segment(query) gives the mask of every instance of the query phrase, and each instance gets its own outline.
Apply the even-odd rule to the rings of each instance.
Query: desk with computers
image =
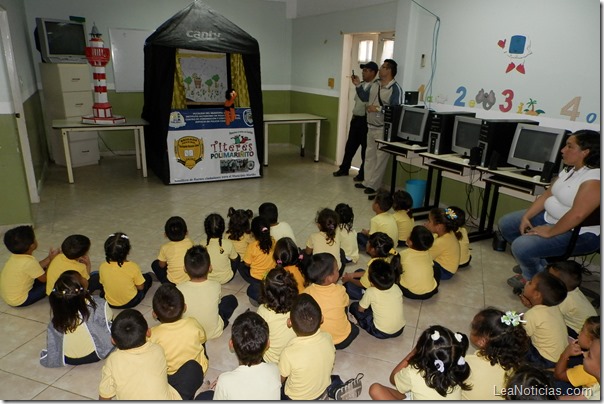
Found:
[[[470,240],[474,241],[492,237],[493,227],[500,189],[504,189],[505,193],[531,200],[545,191],[552,178],[562,168],[560,151],[571,132],[564,129],[539,126],[538,121],[519,119],[477,119],[474,112],[459,111],[441,112],[406,105],[387,109],[385,113],[384,141],[378,141],[378,148],[393,155],[391,191],[395,190],[396,182],[397,161],[411,162],[411,157],[421,157],[420,167],[428,169],[425,197],[422,206],[413,210],[414,216],[419,218],[427,216],[429,210],[439,205],[443,175],[458,181],[471,183],[484,188],[484,197],[477,231],[469,233]],[[430,201],[434,179],[436,179],[434,198]]]

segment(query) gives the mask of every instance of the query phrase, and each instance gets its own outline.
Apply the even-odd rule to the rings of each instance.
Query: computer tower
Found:
[[[447,154],[452,153],[452,143],[453,129],[456,116],[462,116],[475,117],[475,112],[448,111],[450,112],[435,112],[430,116],[428,125],[429,129],[428,136],[428,152],[434,154]]]
[[[384,140],[390,142],[396,140],[396,132],[400,119],[403,106],[401,105],[397,105],[395,106],[384,106]]]
[[[415,105],[418,103],[419,97],[419,92],[417,91],[405,91],[404,94],[404,99],[403,104],[406,105]]]
[[[539,122],[530,120],[496,119],[483,119],[480,132],[478,146],[481,150],[480,165],[485,167],[490,166],[507,166],[507,159],[513,139],[516,127],[520,123],[539,125]],[[491,158],[494,150],[498,153],[498,158],[493,162]]]

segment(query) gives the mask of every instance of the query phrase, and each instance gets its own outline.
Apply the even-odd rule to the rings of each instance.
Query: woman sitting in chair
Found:
[[[499,222],[499,228],[505,240],[511,244],[512,253],[519,265],[513,269],[520,274],[508,279],[508,284],[515,288],[520,288],[538,272],[543,271],[546,265],[545,258],[557,256],[566,251],[573,228],[581,224],[600,204],[600,133],[590,130],[579,130],[570,136],[561,151],[563,161],[566,167],[543,194],[537,198],[527,210],[513,212],[502,217]],[[576,254],[587,253],[597,250],[600,245],[600,225],[582,227],[573,252]]]

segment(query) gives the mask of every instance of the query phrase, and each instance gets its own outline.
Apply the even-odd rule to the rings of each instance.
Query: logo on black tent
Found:
[[[211,31],[187,31],[186,35],[188,36],[186,37],[192,38],[197,41],[213,41],[218,40],[221,38],[221,34],[217,32]]]

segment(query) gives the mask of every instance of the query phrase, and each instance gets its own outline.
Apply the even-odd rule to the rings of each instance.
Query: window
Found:
[[[358,61],[359,63],[363,63],[368,62],[372,60],[373,46],[373,40],[363,40],[359,42],[358,55]]]
[[[381,57],[382,61],[386,59],[393,59],[394,40],[388,39],[384,39],[383,42],[382,56]]]

